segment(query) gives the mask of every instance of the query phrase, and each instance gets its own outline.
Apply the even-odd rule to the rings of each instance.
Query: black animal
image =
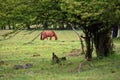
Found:
[[[60,60],[62,61],[66,61],[66,57],[61,57]]]
[[[60,61],[57,55],[55,55],[54,51],[52,54],[52,61],[55,65],[55,63],[60,63]]]

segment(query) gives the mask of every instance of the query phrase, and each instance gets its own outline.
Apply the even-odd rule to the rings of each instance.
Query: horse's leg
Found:
[[[48,40],[48,37],[45,38]]]
[[[50,38],[51,41],[52,37],[52,35]]]
[[[46,39],[45,38],[44,34],[43,36],[42,34],[42,40]]]
[[[46,39],[44,38],[43,36],[42,40]]]

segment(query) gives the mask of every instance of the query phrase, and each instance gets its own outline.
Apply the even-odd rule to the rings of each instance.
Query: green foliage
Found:
[[[119,21],[120,15],[120,6],[119,8],[120,1],[118,0],[102,0],[104,1],[98,0],[86,0],[82,1],[78,0],[28,0],[18,0],[20,1],[12,0],[0,0],[0,27],[3,25],[8,26],[10,22],[10,26],[13,23],[18,24],[22,24],[20,23],[26,24],[26,23],[30,25],[36,24],[40,24],[44,25],[46,22],[46,20],[48,20],[50,24],[54,24],[59,23],[60,19],[61,20],[65,22],[67,21],[72,22],[83,23],[87,21],[88,23],[92,20],[96,20],[96,19],[101,21],[105,23],[108,23],[109,25],[113,24],[120,23]],[[85,25],[90,25],[86,23],[85,23]],[[9,23],[8,22],[9,20]]]
[[[118,16],[119,12],[117,11],[119,11],[118,7],[120,6],[116,5],[120,3],[118,0],[117,2],[119,3],[116,3],[116,1],[111,1],[113,2],[109,1],[103,1],[99,0],[98,2],[98,0],[84,1],[76,1],[72,0],[74,1],[64,0],[66,1],[62,0],[65,2],[63,2],[61,10],[62,9],[64,11],[69,12],[67,13],[72,16],[67,16],[69,17],[67,18],[71,20],[69,21],[73,21],[77,20],[80,24],[82,20],[84,20],[88,22],[92,20],[98,20],[102,22],[107,23],[110,25],[111,24],[119,23],[118,18],[119,16],[120,18],[119,14]],[[116,14],[117,12],[118,14]]]

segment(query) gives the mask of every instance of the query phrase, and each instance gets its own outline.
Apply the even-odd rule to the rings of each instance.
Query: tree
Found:
[[[118,19],[120,18],[119,11],[118,12],[119,7],[118,4],[120,4],[120,1],[117,0],[113,1],[109,0],[111,1],[106,0],[106,1],[91,0],[87,1],[71,0],[72,1],[66,0],[66,1],[62,1],[61,7],[62,11],[64,11],[67,15],[67,17],[66,17],[69,22],[71,22],[71,24],[77,23],[82,29],[85,34],[86,39],[85,37],[86,47],[87,49],[85,57],[87,60],[91,60],[92,56],[93,46],[93,44],[95,44],[96,52],[98,57],[101,58],[105,56],[107,56],[111,53],[112,49],[112,45],[111,32],[112,28],[111,26],[116,23],[119,23],[119,21]],[[116,17],[113,17],[114,16]]]

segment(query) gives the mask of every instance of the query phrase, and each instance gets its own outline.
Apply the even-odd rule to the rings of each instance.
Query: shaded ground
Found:
[[[72,57],[76,57],[80,55],[81,51],[80,49],[72,49],[72,51],[71,51],[65,55]]]

